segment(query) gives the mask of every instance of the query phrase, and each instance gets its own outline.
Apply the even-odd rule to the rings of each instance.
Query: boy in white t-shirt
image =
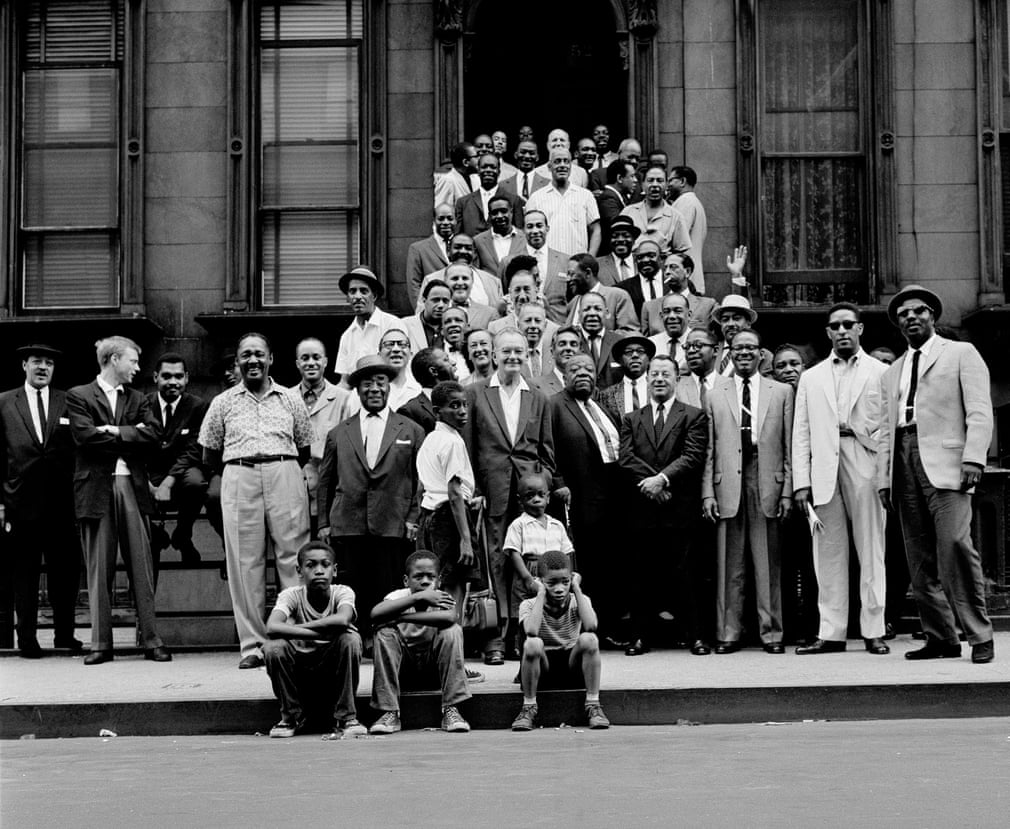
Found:
[[[298,551],[298,570],[302,585],[281,590],[267,623],[268,640],[263,647],[266,668],[281,706],[281,720],[270,731],[270,737],[281,738],[291,737],[305,728],[304,700],[309,697],[322,697],[333,701],[333,737],[365,734],[366,730],[356,718],[355,698],[361,658],[361,639],[353,624],[355,617],[355,595],[350,587],[333,583],[335,572],[335,557],[332,549],[323,541],[310,541]]]

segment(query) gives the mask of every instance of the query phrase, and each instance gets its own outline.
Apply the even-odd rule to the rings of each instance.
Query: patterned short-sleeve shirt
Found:
[[[307,411],[298,393],[271,381],[271,388],[263,398],[259,399],[240,384],[219,394],[212,400],[200,430],[199,443],[207,449],[222,451],[225,462],[245,457],[279,455],[297,455],[298,449],[310,446],[316,437]]]

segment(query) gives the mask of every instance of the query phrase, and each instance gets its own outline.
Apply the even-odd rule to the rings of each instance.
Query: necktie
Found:
[[[40,442],[44,442],[44,437],[46,429],[46,424],[47,420],[46,415],[43,398],[43,394],[41,389],[37,389],[37,411],[39,419],[39,438]]]
[[[698,378],[699,392],[700,408],[705,411],[707,396],[707,391],[705,379],[699,376]]]
[[[628,264],[627,258],[623,258],[620,262],[620,267],[621,279],[622,281],[630,278],[630,268]]]
[[[665,423],[664,412],[664,403],[657,403],[657,415],[654,424],[655,435],[657,444],[660,441]]]
[[[163,410],[163,426],[167,429],[168,425],[171,420],[174,408],[172,403],[167,403]]]
[[[913,354],[909,387],[905,408],[905,425],[909,424],[913,421],[914,413],[914,404],[917,387],[918,379],[919,362],[921,351],[916,349]]]
[[[317,400],[317,395],[314,389],[309,388],[304,392],[303,397],[306,407],[310,410]]]
[[[529,198],[529,188],[528,173],[524,173],[523,176],[522,192],[522,196],[524,200]]]
[[[530,352],[531,372],[534,377],[540,377],[542,372],[542,362],[539,349],[535,349]]]
[[[671,338],[669,342],[669,355],[676,363],[677,359],[677,352],[678,340]]]
[[[609,463],[617,461],[617,454],[608,432],[604,427],[604,425],[591,400],[585,401],[585,408],[602,436],[604,443],[604,449]]]
[[[753,447],[751,407],[751,395],[749,377],[742,377],[742,384],[741,433],[741,442],[744,458],[749,460]]]
[[[650,299],[655,299],[657,296],[654,279],[650,278],[649,283]]]
[[[366,428],[365,447],[366,461],[370,469],[374,468],[377,461],[381,439],[381,429],[382,423],[377,413],[369,413],[366,417]]]
[[[631,393],[632,411],[637,411],[640,407],[640,400],[638,394],[637,381],[633,380],[631,382]]]
[[[598,363],[600,358],[600,339],[598,335],[590,337],[590,341],[594,362]]]
[[[730,350],[728,344],[724,344],[724,348],[723,355],[720,361],[719,368],[719,375],[724,374],[726,369],[730,361]]]

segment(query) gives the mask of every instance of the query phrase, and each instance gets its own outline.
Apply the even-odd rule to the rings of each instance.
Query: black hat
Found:
[[[398,371],[392,366],[388,364],[381,355],[375,354],[362,357],[358,360],[355,371],[350,374],[348,380],[349,385],[353,388],[363,379],[378,374],[384,374],[392,381],[398,375]]]
[[[358,266],[341,276],[338,283],[340,290],[347,295],[349,283],[352,278],[364,281],[370,285],[377,298],[384,296],[384,287],[377,277],[368,267],[362,266]]]
[[[15,350],[17,354],[26,359],[30,356],[38,356],[54,358],[58,358],[63,356],[63,352],[49,345],[40,343],[36,343],[20,347]]]
[[[907,300],[918,298],[932,309],[934,317],[934,321],[938,321],[942,313],[943,307],[939,296],[924,287],[917,285],[910,285],[899,290],[889,302],[887,309],[888,317],[894,326],[898,326],[897,309]]]
[[[612,346],[612,354],[615,359],[619,360],[622,358],[624,350],[630,345],[635,344],[642,346],[645,350],[650,360],[656,355],[656,344],[651,339],[639,334],[629,334],[621,339]]]
[[[612,237],[614,230],[620,229],[625,230],[631,233],[632,240],[637,239],[641,232],[640,228],[633,221],[630,216],[619,214],[611,222],[609,231]]]

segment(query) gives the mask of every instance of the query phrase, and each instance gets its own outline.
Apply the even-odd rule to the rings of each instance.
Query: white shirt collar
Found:
[[[385,424],[388,419],[390,412],[389,406],[387,406],[377,413],[376,413],[381,422]],[[362,407],[359,411],[359,417],[362,423],[363,424],[370,413]]]
[[[499,387],[502,385],[500,379],[499,373],[496,371],[488,382],[489,388]],[[529,391],[530,389],[524,377],[520,374],[518,384],[519,391]]]
[[[122,384],[115,386],[113,386],[108,383],[99,375],[96,378],[97,383],[107,395],[113,392],[119,392],[125,390]]]
[[[39,390],[26,381],[24,387],[29,400],[34,401],[37,397],[37,393]],[[50,386],[48,385],[41,389],[43,393],[43,400],[48,404]]]

